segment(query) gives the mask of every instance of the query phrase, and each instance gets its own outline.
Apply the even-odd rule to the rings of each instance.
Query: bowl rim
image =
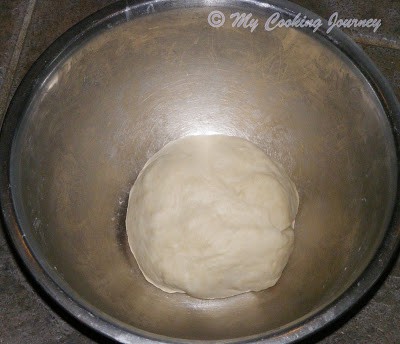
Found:
[[[319,18],[324,25],[316,32],[345,54],[365,77],[378,97],[390,123],[396,151],[397,167],[397,176],[396,197],[391,220],[380,245],[366,268],[350,287],[334,301],[316,313],[278,329],[254,336],[222,341],[231,342],[288,343],[304,339],[339,318],[361,300],[382,276],[396,255],[400,240],[399,164],[400,148],[400,134],[397,128],[400,128],[400,105],[390,85],[370,59],[359,46],[337,28],[326,34],[327,22],[316,14],[286,0],[231,0],[196,0],[192,1],[178,0],[173,1],[165,0],[121,0],[98,11],[79,22],[54,41],[32,66],[20,84],[11,101],[3,121],[0,134],[0,206],[5,230],[29,274],[45,293],[67,312],[83,324],[109,338],[125,343],[146,343],[150,341],[163,342],[186,342],[187,340],[167,337],[146,332],[123,323],[103,313],[83,300],[46,268],[44,259],[33,252],[16,215],[10,181],[12,146],[19,125],[27,110],[35,92],[45,81],[52,70],[82,42],[104,30],[118,19],[118,24],[138,16],[149,14],[149,6],[157,12],[172,9],[191,7],[228,8],[234,5],[273,9],[293,18],[298,12],[304,14],[309,18]]]

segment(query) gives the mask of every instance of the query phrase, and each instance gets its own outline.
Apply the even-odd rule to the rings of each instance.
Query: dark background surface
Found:
[[[0,0],[0,123],[15,90],[24,75],[31,65],[39,56],[57,37],[74,24],[95,11],[113,2],[108,0]],[[0,228],[0,343],[102,343],[107,341],[76,322],[65,314],[34,285],[22,268],[6,239],[4,231]],[[363,0],[294,0],[297,4],[301,5],[328,19],[333,12],[339,12],[339,18],[356,18],[360,19],[377,18],[382,19],[382,25],[375,34],[369,28],[345,30],[368,54],[391,83],[399,99],[400,97],[400,0],[367,1]],[[400,343],[400,258],[396,259],[382,280],[372,292],[344,318],[306,342],[330,344],[335,343]]]

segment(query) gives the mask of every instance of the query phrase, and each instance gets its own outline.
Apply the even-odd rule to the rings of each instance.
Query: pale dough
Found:
[[[276,285],[292,251],[294,239],[293,223],[298,210],[299,200],[296,188],[283,169],[266,156],[263,151],[248,141],[240,138],[220,135],[189,136],[169,143],[147,162],[130,191],[126,223],[129,245],[145,278],[152,284],[169,293],[182,292],[198,298],[207,299],[228,297],[250,291],[258,291]]]

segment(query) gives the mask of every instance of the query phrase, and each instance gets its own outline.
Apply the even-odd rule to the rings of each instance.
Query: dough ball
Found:
[[[205,136],[189,136],[169,143],[147,162],[130,191],[126,223],[129,245],[145,278],[155,286],[169,293],[180,292],[202,299],[223,298],[251,291],[258,291],[276,285],[292,251],[294,238],[293,224],[298,209],[299,199],[296,187],[283,170],[252,143],[240,138],[218,135]]]

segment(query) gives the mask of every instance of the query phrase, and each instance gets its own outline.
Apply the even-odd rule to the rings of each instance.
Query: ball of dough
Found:
[[[147,162],[130,191],[126,223],[129,245],[145,278],[155,286],[169,293],[179,292],[203,299],[223,298],[251,291],[259,291],[275,285],[287,263],[293,247],[294,235],[293,226],[299,203],[299,197],[295,186],[281,167],[275,163],[253,144],[241,138],[219,135],[189,136],[169,143]]]

